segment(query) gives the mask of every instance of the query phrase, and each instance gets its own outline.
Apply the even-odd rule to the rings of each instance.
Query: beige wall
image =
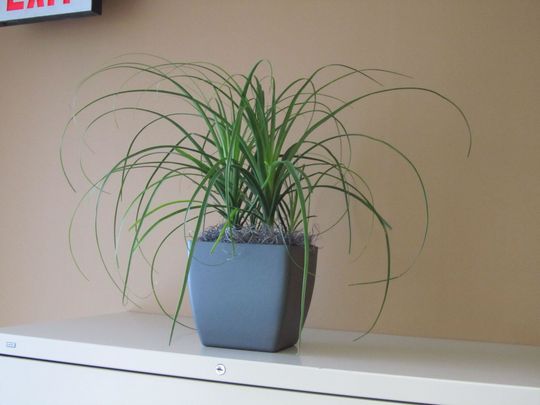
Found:
[[[435,88],[454,99],[468,114],[475,135],[472,156],[465,160],[466,131],[455,113],[428,97],[388,98],[357,107],[348,117],[354,128],[394,142],[417,163],[428,188],[431,204],[431,230],[426,249],[413,270],[390,287],[390,298],[377,332],[540,345],[540,181],[540,45],[540,2],[489,0],[477,1],[363,1],[327,0],[263,1],[103,0],[103,16],[0,28],[0,325],[118,311],[122,309],[119,296],[99,267],[96,258],[86,246],[91,244],[84,221],[77,233],[90,282],[85,281],[75,270],[67,251],[66,232],[70,216],[78,198],[65,183],[58,163],[58,144],[78,80],[116,55],[128,52],[150,52],[180,61],[209,60],[241,73],[261,57],[272,61],[278,79],[287,80],[306,74],[321,64],[338,62],[360,67],[381,67],[410,74],[416,78],[407,83]],[[321,238],[319,274],[309,324],[316,327],[363,330],[373,318],[383,290],[379,287],[347,287],[347,283],[380,276],[382,261],[377,243],[356,262],[348,257],[339,231]],[[394,226],[395,266],[404,266],[412,256],[409,249],[418,240],[420,229],[415,220],[421,218],[418,195],[405,192],[411,181],[400,165],[378,149],[355,144],[356,164],[372,181],[377,200]],[[321,216],[332,211],[330,204],[319,204]],[[151,310],[153,305],[143,302],[144,310]],[[173,298],[173,289],[163,293]]]

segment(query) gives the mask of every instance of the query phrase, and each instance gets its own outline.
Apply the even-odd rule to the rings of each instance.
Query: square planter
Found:
[[[201,342],[206,346],[274,352],[295,345],[299,337],[300,310],[304,256],[304,248],[300,246],[268,245],[260,244],[236,244],[220,243],[212,254],[211,250],[214,242],[199,242],[195,246],[194,258],[189,273],[189,288],[193,313]],[[317,248],[313,247],[310,252],[309,265],[309,273],[306,292],[305,315],[307,315],[313,291],[317,256]]]

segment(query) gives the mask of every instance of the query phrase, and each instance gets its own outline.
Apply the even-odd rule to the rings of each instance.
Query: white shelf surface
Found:
[[[304,330],[300,351],[296,347],[277,353],[265,353],[203,347],[194,331],[177,326],[171,346],[167,343],[172,321],[161,315],[126,312],[115,314],[57,322],[0,328],[0,355],[12,356],[159,375],[307,392],[416,403],[441,404],[540,404],[540,347],[379,335],[369,335],[356,342],[357,333],[309,329]],[[225,366],[225,373],[221,375],[216,372],[216,365]]]

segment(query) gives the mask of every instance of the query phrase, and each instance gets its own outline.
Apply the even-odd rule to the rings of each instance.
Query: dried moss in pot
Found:
[[[226,227],[222,224],[208,227],[202,232],[198,239],[199,241],[210,242],[214,242],[218,240],[224,243],[237,243],[254,244],[277,245],[304,246],[304,235],[302,231],[296,231],[291,233],[287,233],[276,227],[263,226],[259,227],[252,226],[234,227]],[[314,246],[316,235],[312,234],[309,237],[310,246]]]

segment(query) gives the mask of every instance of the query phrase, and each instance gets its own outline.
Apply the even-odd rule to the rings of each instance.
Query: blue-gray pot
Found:
[[[206,346],[274,352],[292,346],[298,341],[299,333],[304,256],[304,247],[298,246],[252,244],[240,244],[220,243],[211,254],[214,242],[198,242],[194,246],[194,258],[191,265],[188,279],[193,313],[201,342]],[[317,253],[317,248],[312,247],[309,259],[309,273],[306,294],[304,320],[308,311],[314,287]]]

